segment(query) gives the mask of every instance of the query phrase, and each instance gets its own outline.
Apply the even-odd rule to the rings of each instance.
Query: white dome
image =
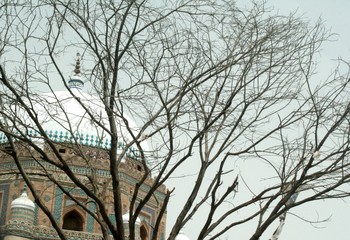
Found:
[[[11,205],[11,209],[14,208],[23,208],[28,209],[34,211],[35,209],[35,205],[33,201],[28,198],[26,191],[23,191],[23,192],[20,197],[19,197],[12,201]]]
[[[184,233],[180,232],[175,238],[175,240],[189,240],[189,239]]]
[[[51,137],[56,138],[55,140],[60,141],[69,140],[71,133],[78,139],[81,144],[101,147],[106,148],[110,148],[110,138],[108,131],[110,128],[108,122],[108,118],[101,100],[94,96],[78,91],[73,91],[76,96],[78,97],[82,104],[77,100],[67,91],[60,91],[48,94],[45,94],[36,105],[39,117],[43,127]],[[118,131],[120,134],[118,137],[118,142],[123,143],[130,141],[132,139],[131,135],[128,131],[125,124],[121,118],[116,118]],[[137,130],[134,122],[127,116],[123,116],[128,122],[128,124],[133,132]]]
[[[33,109],[41,126],[52,141],[57,142],[73,142],[77,141],[79,144],[84,145],[102,148],[109,149],[111,144],[111,138],[109,134],[110,126],[103,101],[97,96],[93,96],[82,91],[85,82],[81,79],[80,60],[80,54],[77,54],[76,62],[73,76],[68,80],[68,85],[71,91],[57,91],[42,95],[34,95],[27,104],[28,107]],[[19,121],[14,123],[14,129],[23,129],[22,131],[42,148],[44,142],[38,132],[36,126],[26,110],[15,104],[10,107],[8,114]],[[117,143],[118,152],[124,150],[126,144],[133,140],[132,135],[136,136],[139,133],[133,120],[122,112],[117,112],[115,115],[118,136]],[[137,159],[139,156],[139,152],[136,148],[131,146],[125,154]],[[0,133],[0,144],[9,142],[4,133]],[[147,143],[143,141],[140,146],[146,151],[149,150]],[[31,126],[34,128],[27,128]]]
[[[124,224],[128,224],[129,222],[129,212],[128,212],[122,216],[123,222]],[[141,220],[138,216],[135,223],[135,224],[140,226],[141,224]]]
[[[98,97],[82,92],[74,87],[71,92],[80,99],[78,100],[68,91],[59,91],[33,97],[32,103],[41,125],[50,139],[56,142],[73,142],[76,140],[79,144],[107,149],[109,149],[111,144],[110,137],[108,133],[110,129],[107,115],[102,102]],[[122,151],[127,143],[133,139],[130,131],[136,136],[138,132],[136,125],[130,117],[123,115],[123,119],[116,117],[118,136],[118,151]],[[23,125],[30,126],[35,125],[24,110],[17,110],[16,115]],[[42,147],[43,140],[35,129],[26,129],[27,134],[31,137],[32,141]],[[139,151],[132,147],[125,154],[135,158],[139,158]],[[2,132],[0,135],[0,143],[4,143],[8,140]],[[149,150],[148,146],[146,142],[142,142],[141,145],[145,151]],[[129,128],[127,128],[124,120],[126,120]]]

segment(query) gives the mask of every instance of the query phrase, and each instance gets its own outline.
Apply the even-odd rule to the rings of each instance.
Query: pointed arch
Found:
[[[149,240],[149,234],[145,226],[146,225],[141,225],[140,230],[140,236],[141,240]]]
[[[82,216],[78,211],[74,210],[73,210],[66,213],[63,218],[63,223],[62,228],[66,230],[79,231],[83,231],[84,225],[84,221]]]

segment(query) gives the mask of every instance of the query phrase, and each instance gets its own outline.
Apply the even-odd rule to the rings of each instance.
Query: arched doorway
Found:
[[[147,230],[145,226],[143,224],[140,228],[140,234],[141,240],[149,240],[149,238]]]
[[[65,214],[65,215],[63,218],[63,224],[62,228],[67,230],[78,231],[83,231],[83,217],[75,210],[73,210],[69,212]]]

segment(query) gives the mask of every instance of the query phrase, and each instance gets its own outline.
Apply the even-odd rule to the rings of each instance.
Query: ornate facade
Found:
[[[80,189],[76,187],[65,173],[52,164],[41,159],[41,155],[27,144],[17,141],[15,145],[23,168],[30,177],[36,192],[44,202],[58,224],[63,230],[68,239],[103,239],[98,222],[58,187],[60,185],[91,212],[95,212],[97,207],[93,201]],[[89,120],[78,116],[76,120],[72,119],[73,124],[78,125],[75,136],[70,135],[72,131],[68,131],[56,122],[44,124],[47,137],[54,143],[60,155],[69,165],[70,170],[88,187],[93,188],[93,183],[99,186],[101,197],[104,201],[111,221],[115,221],[112,191],[110,184],[111,180],[109,160],[109,142],[108,138],[101,139],[95,130],[90,130],[95,126],[90,126]],[[47,216],[38,206],[33,204],[33,208],[27,206],[34,200],[32,193],[28,190],[24,192],[25,184],[12,157],[8,154],[11,150],[4,134],[0,132],[0,239],[8,240],[23,239],[60,239]],[[126,230],[124,234],[128,235],[128,212],[131,196],[134,190],[135,184],[139,182],[145,172],[144,165],[139,161],[137,151],[130,148],[119,166],[120,187],[122,194],[122,203]],[[166,187],[161,185],[143,209],[135,225],[137,238],[141,240],[151,240],[152,229],[165,199]],[[65,92],[57,92],[54,100],[66,107],[65,115],[74,114],[74,118],[82,112],[74,98],[68,99],[69,94]],[[34,131],[27,131],[27,136],[34,140],[48,156],[52,156],[53,162],[58,159],[44,140]],[[75,74],[69,82],[72,89],[80,91],[82,86],[80,78],[79,60],[78,59]],[[139,196],[145,195],[153,182],[152,176],[148,176],[141,186]],[[165,240],[166,213],[162,218],[158,236],[159,240]],[[94,103],[87,94],[81,95],[90,103]],[[126,144],[121,141],[118,147],[122,151]],[[12,204],[17,202],[27,202],[23,206]],[[60,115],[51,115],[58,119]],[[53,184],[52,178],[59,184]],[[72,136],[75,141],[72,145]]]
[[[80,208],[77,204],[64,194],[60,188],[53,184],[45,178],[41,178],[38,169],[40,165],[43,166],[55,175],[68,190],[90,210],[94,211],[96,207],[90,200],[82,190],[74,188],[65,174],[61,173],[54,167],[44,162],[37,161],[29,155],[31,154],[23,151],[21,156],[23,165],[27,171],[39,176],[33,181],[38,193],[44,201],[46,206],[53,214],[55,219],[63,229],[67,229],[65,232],[69,239],[102,239],[97,222],[88,214]],[[27,209],[15,209],[11,208],[11,203],[21,195],[24,187],[24,181],[16,174],[5,174],[0,176],[0,208],[1,212],[0,216],[0,231],[2,237],[9,236],[17,236],[29,239],[59,239],[55,230],[51,227],[51,223],[44,213],[36,206],[32,213]],[[129,208],[130,193],[131,195],[135,185],[139,179],[143,170],[141,165],[136,159],[128,158],[125,162],[121,163],[120,170],[121,187],[122,191],[123,210],[126,215]],[[165,187],[163,186],[158,190],[156,195],[149,202],[142,212],[140,219],[138,233],[141,240],[151,239],[151,229],[154,224],[159,211],[165,196]],[[101,153],[101,158],[95,160],[100,164],[97,174],[100,183],[107,183],[110,178],[107,168],[108,159],[103,159]],[[15,171],[16,167],[12,160],[3,153],[0,156],[1,161],[0,168],[2,173],[11,171]],[[72,167],[75,174],[83,180],[91,169],[76,163],[76,166]],[[111,192],[107,190],[106,195],[106,206],[108,209],[110,217],[113,221],[114,215]],[[164,239],[166,219],[164,215],[159,235],[160,240]],[[150,177],[142,187],[141,194],[145,194],[153,180]],[[90,151],[95,148],[85,147],[85,151]],[[16,212],[20,212],[20,217],[15,217]],[[29,191],[28,198],[33,199],[32,195]],[[5,238],[7,240],[18,238]]]

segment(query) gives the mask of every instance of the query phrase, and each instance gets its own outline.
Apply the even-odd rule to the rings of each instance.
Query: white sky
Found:
[[[286,13],[292,10],[298,9],[298,12],[302,14],[312,22],[316,21],[320,17],[324,22],[326,27],[338,35],[334,37],[335,41],[325,43],[322,49],[320,62],[320,66],[317,70],[319,74],[315,77],[321,79],[325,79],[336,65],[335,59],[340,57],[347,61],[350,61],[350,31],[350,22],[349,18],[350,4],[350,0],[269,0],[268,4],[275,7],[282,13]],[[279,240],[286,240],[305,239],[312,240],[349,239],[350,233],[350,229],[348,225],[350,210],[350,198],[344,201],[337,200],[326,202],[322,202],[305,206],[292,212],[300,214],[300,217],[310,217],[310,220],[324,219],[330,217],[328,221],[321,224],[312,225],[303,221],[292,215],[288,215],[284,228]],[[267,240],[269,238],[262,238]]]
[[[294,10],[299,10],[297,11],[312,22],[310,23],[317,21],[320,17],[324,22],[326,28],[337,34],[332,39],[337,41],[335,41],[325,43],[322,49],[322,61],[334,60],[340,57],[344,58],[346,60],[350,60],[349,56],[350,50],[349,41],[350,43],[350,22],[349,17],[350,5],[350,1],[346,0],[267,0],[268,4],[272,6],[282,14],[284,14]],[[331,72],[331,67],[328,69],[322,69]]]

